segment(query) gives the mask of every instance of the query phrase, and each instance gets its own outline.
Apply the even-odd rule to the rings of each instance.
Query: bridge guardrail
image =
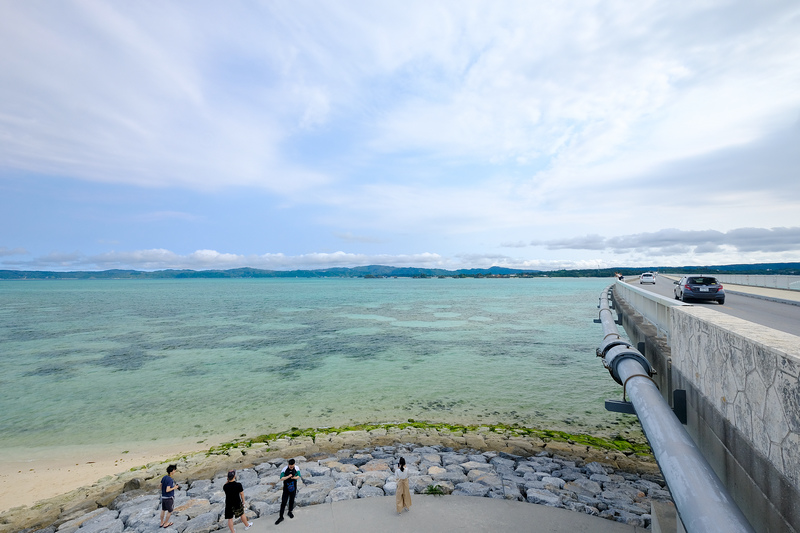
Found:
[[[736,285],[791,290],[800,292],[800,276],[790,275],[765,275],[727,274],[721,274],[711,273],[707,275],[712,275],[723,283],[728,283]],[[660,273],[659,276],[668,277],[673,280],[681,278],[682,274]]]
[[[728,283],[741,285],[781,289],[800,291],[800,276],[780,275],[740,275],[714,275],[723,283]]]
[[[671,316],[670,307],[689,305],[682,302],[671,299],[631,285],[622,281],[616,280],[615,291],[619,291],[620,296],[636,309],[644,318],[653,324],[658,330],[659,334],[664,335],[669,342],[671,328]]]
[[[721,532],[730,533],[755,533],[753,529],[722,482],[664,399],[651,378],[653,374],[650,364],[643,355],[620,337],[609,304],[611,287],[607,287],[600,299],[599,321],[602,325],[604,336],[596,352],[613,377],[623,388],[623,400],[627,391],[633,411],[639,419],[669,489],[685,530],[689,533]],[[657,295],[651,295],[669,302],[669,306],[660,301],[660,306],[667,310],[675,306],[672,301]],[[618,281],[614,291],[626,284]],[[642,290],[633,290],[628,294],[636,294]]]

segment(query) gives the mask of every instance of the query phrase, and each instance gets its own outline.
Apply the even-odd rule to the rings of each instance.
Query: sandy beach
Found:
[[[211,446],[223,442],[222,438],[210,442],[199,443],[182,441],[146,442],[100,446],[76,446],[3,449],[0,453],[0,513],[19,506],[31,506],[41,500],[61,495],[83,486],[92,485],[103,477],[115,475],[133,468],[156,462],[162,462],[181,455],[206,450]]]

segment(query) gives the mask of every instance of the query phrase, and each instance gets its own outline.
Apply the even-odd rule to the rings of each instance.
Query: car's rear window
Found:
[[[716,278],[710,277],[691,277],[687,280],[689,284],[702,285],[716,285],[717,283]]]

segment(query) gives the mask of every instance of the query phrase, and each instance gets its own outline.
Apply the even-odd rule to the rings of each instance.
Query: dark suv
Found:
[[[725,301],[725,295],[722,284],[715,278],[710,276],[696,276],[684,276],[679,281],[675,281],[674,294],[675,299],[679,299],[685,302],[693,299],[700,300],[716,300],[721,306]]]

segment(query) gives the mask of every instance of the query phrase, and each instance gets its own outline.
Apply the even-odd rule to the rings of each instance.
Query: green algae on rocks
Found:
[[[575,434],[562,431],[527,427],[516,424],[511,425],[501,424],[464,425],[428,422],[409,419],[409,422],[395,423],[348,425],[339,427],[299,428],[294,427],[286,431],[261,435],[250,439],[241,438],[209,448],[207,455],[224,454],[235,448],[248,448],[258,443],[268,444],[279,439],[296,439],[304,436],[315,442],[318,436],[336,435],[353,431],[366,431],[414,428],[420,430],[434,430],[440,433],[462,435],[468,433],[493,433],[506,436],[537,438],[546,443],[555,442],[583,445],[602,450],[610,450],[645,457],[652,457],[652,451],[647,443],[626,439],[618,435],[613,438],[607,438],[583,434]]]

